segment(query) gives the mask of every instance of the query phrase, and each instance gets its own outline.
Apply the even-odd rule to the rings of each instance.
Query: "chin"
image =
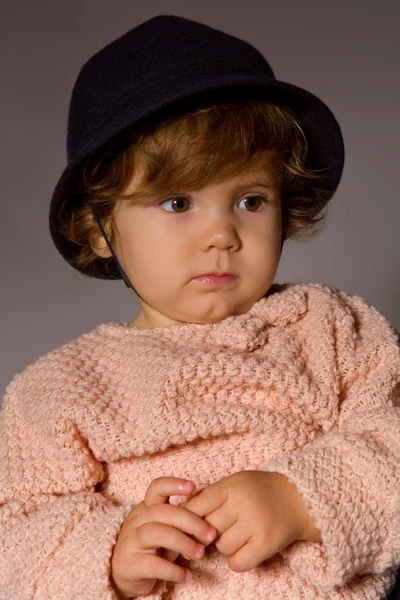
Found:
[[[202,316],[197,318],[193,317],[193,321],[206,324],[217,323],[231,316],[242,314],[248,311],[254,302],[246,303],[246,305],[236,303],[219,301],[213,299],[209,304],[207,310],[203,312]]]

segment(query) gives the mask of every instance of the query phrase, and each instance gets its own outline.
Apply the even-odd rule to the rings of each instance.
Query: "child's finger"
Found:
[[[148,523],[169,525],[183,532],[189,536],[194,536],[198,542],[204,545],[208,545],[213,542],[218,534],[218,531],[204,519],[188,510],[169,504],[158,504],[146,508],[131,517],[132,523],[134,529],[136,529],[144,524]],[[162,543],[159,547],[165,547]]]
[[[153,588],[156,580],[170,581],[176,583],[184,583],[190,580],[191,574],[189,569],[168,561],[156,555],[144,554],[137,554],[133,563],[129,567],[128,573],[124,575],[121,582],[118,586],[119,591],[124,593],[126,597],[148,596]]]
[[[160,523],[148,522],[136,528],[134,534],[132,541],[133,547],[137,553],[158,548],[162,548],[176,552],[188,557],[193,560],[198,560],[204,556],[204,546],[194,540],[178,529],[171,526]]]
[[[168,503],[170,495],[188,495],[192,493],[195,487],[193,482],[184,479],[172,477],[161,477],[152,481],[147,489],[143,503],[148,507],[155,504]]]
[[[144,572],[146,573],[146,578],[170,581],[177,583],[183,583],[187,581],[191,578],[191,573],[188,569],[170,562],[156,555],[140,554],[135,557],[135,564],[132,568],[136,569],[138,575]],[[137,577],[136,573],[134,573],[134,577]]]
[[[171,562],[174,562],[179,555],[179,552],[167,549],[161,549],[160,556]]]

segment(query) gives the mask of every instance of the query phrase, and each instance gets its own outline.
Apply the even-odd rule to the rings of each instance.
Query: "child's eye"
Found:
[[[167,210],[167,212],[184,212],[184,202],[189,200],[185,197],[179,196],[178,197],[174,197],[163,201],[159,203],[160,206],[172,202],[174,206],[178,209],[177,211],[173,210],[171,211]],[[261,200],[265,205],[268,201],[262,196],[246,196],[239,201],[248,200],[247,206],[251,209],[249,212],[256,212],[260,208],[258,201]],[[257,205],[256,210],[253,210],[256,204]]]

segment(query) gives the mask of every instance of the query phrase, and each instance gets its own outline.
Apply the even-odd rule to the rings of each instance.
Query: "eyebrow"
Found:
[[[264,180],[252,179],[248,179],[244,180],[237,183],[234,187],[236,187],[246,185],[252,185],[262,187],[271,188],[275,187],[272,184]]]
[[[238,189],[244,187],[252,186],[257,187],[262,187],[268,189],[274,189],[278,187],[265,179],[253,178],[248,177],[248,178],[240,180],[236,183],[232,185],[232,190],[236,191]]]
[[[259,187],[275,191],[276,189],[279,193],[279,186],[275,185],[267,180],[254,175],[252,176],[248,176],[238,181],[231,186],[231,191],[236,192],[238,189],[250,186]],[[147,199],[149,204],[153,203],[154,199],[153,195],[150,195]]]

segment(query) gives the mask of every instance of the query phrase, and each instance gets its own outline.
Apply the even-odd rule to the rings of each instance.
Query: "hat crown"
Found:
[[[236,37],[203,24],[173,15],[159,15],[138,25],[97,52],[82,66],[74,86],[69,109],[67,142],[68,164],[58,181],[52,197],[49,214],[49,225],[52,238],[61,255],[76,268],[89,276],[104,279],[127,279],[116,258],[96,260],[86,267],[76,266],[75,260],[82,247],[61,232],[62,225],[71,218],[74,209],[85,200],[85,191],[82,187],[82,175],[88,158],[105,144],[128,128],[163,119],[190,109],[227,98],[254,99],[282,104],[293,112],[304,132],[308,147],[305,161],[308,168],[323,170],[326,192],[324,204],[331,198],[340,181],[344,163],[344,144],[339,124],[328,106],[315,95],[295,85],[277,80],[266,59],[254,46]],[[323,209],[320,203],[315,210]]]
[[[158,15],[130,30],[104,47],[94,55],[82,66],[72,92],[68,122],[67,151],[69,163],[76,158],[83,141],[94,128],[102,126],[123,103],[140,95],[142,88],[150,89],[153,80],[155,87],[189,76],[228,73],[249,74],[275,80],[275,76],[270,66],[262,54],[255,48],[245,41],[206,25],[176,15]],[[86,121],[81,121],[83,114]]]

